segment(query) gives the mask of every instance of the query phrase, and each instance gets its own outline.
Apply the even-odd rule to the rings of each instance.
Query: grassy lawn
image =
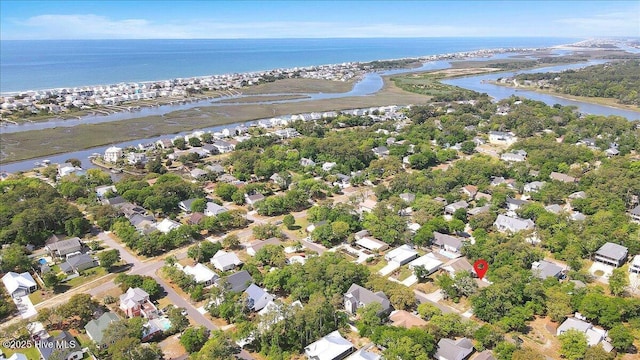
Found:
[[[96,279],[102,276],[107,275],[107,270],[101,267],[95,267],[97,268],[88,269],[80,273],[81,276],[77,277],[66,282],[65,284],[71,288],[79,286]]]
[[[36,347],[34,346],[24,349],[8,349],[1,346],[0,345],[0,349],[6,358],[8,358],[15,353],[20,353],[26,356],[28,360],[36,359],[40,359],[40,354]]]
[[[35,305],[41,302],[45,299],[47,293],[45,291],[41,290],[37,290],[29,295],[29,299],[30,299],[33,305]]]
[[[396,277],[397,280],[402,281],[404,280],[413,274],[413,272],[407,267],[401,267],[397,276]]]
[[[388,264],[387,261],[382,258],[380,258],[380,260],[374,265],[369,266],[371,273],[376,273],[383,268]]]

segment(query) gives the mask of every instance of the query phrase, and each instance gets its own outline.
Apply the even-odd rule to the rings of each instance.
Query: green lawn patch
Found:
[[[24,354],[27,358],[28,359],[40,359],[40,354],[36,347],[34,346],[28,348],[22,349],[8,349],[1,346],[0,345],[0,349],[6,358],[8,358],[15,353],[19,353]]]
[[[71,288],[79,286],[96,279],[102,276],[107,275],[107,271],[101,267],[95,267],[97,268],[88,269],[81,272],[79,276],[64,283]]]

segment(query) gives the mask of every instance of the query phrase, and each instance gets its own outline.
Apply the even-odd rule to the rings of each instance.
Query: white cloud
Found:
[[[116,20],[103,16],[91,14],[76,14],[74,15],[41,15],[14,23],[20,31],[13,34],[3,31],[5,38],[36,39],[120,39],[127,38],[148,39],[152,38],[171,39],[202,38],[239,38],[316,37],[421,37],[444,36],[487,36],[492,35],[489,29],[422,24],[403,24],[385,23],[359,24],[315,21],[311,22],[251,22],[237,23],[219,22],[208,20],[195,20],[188,22],[159,24],[145,19],[130,19]]]

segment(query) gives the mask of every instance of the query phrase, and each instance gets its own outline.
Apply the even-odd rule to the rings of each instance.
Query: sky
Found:
[[[1,0],[0,5],[0,40],[92,39],[197,39],[276,38],[405,37],[565,37],[583,38],[606,37],[640,37],[640,0],[626,1],[337,1],[111,1],[57,1]]]

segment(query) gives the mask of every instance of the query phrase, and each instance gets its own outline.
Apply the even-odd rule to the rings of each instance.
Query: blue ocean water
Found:
[[[431,55],[484,49],[545,47],[576,42],[582,39],[564,38],[433,38],[297,39],[169,40],[64,40],[34,41],[0,41],[0,93],[53,88],[169,79],[184,77],[247,72],[274,69],[338,63],[354,61],[367,61]]]

